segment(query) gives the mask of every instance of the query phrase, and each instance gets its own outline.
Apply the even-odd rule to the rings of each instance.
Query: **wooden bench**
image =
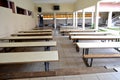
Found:
[[[84,63],[85,61],[86,66],[91,67],[93,62],[93,59],[96,58],[120,58],[120,54],[84,54],[83,57]],[[90,59],[90,63],[89,64],[88,59]]]
[[[67,34],[69,34],[71,32],[95,32],[96,30],[89,29],[89,30],[76,29],[61,29],[60,32],[62,35]]]
[[[52,30],[29,30],[27,31],[19,31],[19,33],[35,33],[48,32],[52,32]]]
[[[69,35],[69,39],[71,39],[71,36],[100,36],[107,35],[111,35],[111,33],[107,32],[70,32]]]
[[[16,52],[4,53],[0,53],[0,64],[14,64],[25,63],[40,62],[44,62],[45,67],[45,71],[49,71],[49,62],[54,61],[58,61],[59,60],[58,51],[43,51],[41,52]]]
[[[27,47],[44,47],[45,51],[49,51],[50,49],[50,47],[55,47],[57,45],[56,41],[46,41],[48,42],[45,41],[43,42],[8,42],[10,43],[6,42],[7,43],[3,42],[5,43],[0,43],[0,48],[3,48],[5,53],[6,52],[7,52],[11,50],[12,49],[6,50],[9,48],[14,48]]]
[[[21,33],[11,34],[11,36],[43,36],[48,35],[52,35],[52,32],[42,32],[38,33]]]
[[[116,40],[116,42],[118,42],[120,38],[120,36],[114,36],[110,35],[108,36],[71,36],[71,40],[73,40],[73,42],[78,42],[78,40]]]
[[[37,40],[44,40],[48,41],[53,39],[53,36],[17,36],[13,37],[6,37],[0,38],[1,41],[7,41],[5,40],[12,41],[16,41],[14,42],[20,41],[24,41]]]

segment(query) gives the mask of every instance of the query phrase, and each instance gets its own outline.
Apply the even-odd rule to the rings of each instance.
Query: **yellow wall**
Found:
[[[27,30],[32,28],[35,27],[35,20],[34,15],[32,16],[24,15],[13,13],[12,14],[12,10],[8,8],[2,7],[0,7],[0,37],[3,37],[8,36],[12,33],[15,33],[21,30]],[[31,11],[34,12],[34,5],[31,0],[10,0],[13,1],[15,4],[15,6],[19,6],[20,7]]]
[[[99,1],[102,1],[100,0],[77,0],[77,2],[75,4],[75,10],[78,11],[76,10],[81,10],[85,8],[87,8],[94,5]]]

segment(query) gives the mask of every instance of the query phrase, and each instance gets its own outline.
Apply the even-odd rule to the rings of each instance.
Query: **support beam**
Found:
[[[99,18],[99,1],[95,6],[95,17],[94,15],[95,19],[94,23],[95,22],[94,28],[95,27],[96,30],[98,30]]]
[[[82,29],[85,30],[85,12],[86,11],[82,10]]]
[[[75,27],[75,12],[73,12],[73,27]]]
[[[107,27],[112,27],[112,11],[110,11],[108,15],[108,22]]]
[[[90,13],[92,14],[91,19],[91,28],[95,27],[94,26],[94,12]]]
[[[56,13],[54,13],[54,29],[56,29]]]
[[[76,10],[75,15],[75,26],[77,29],[78,25],[78,12]]]

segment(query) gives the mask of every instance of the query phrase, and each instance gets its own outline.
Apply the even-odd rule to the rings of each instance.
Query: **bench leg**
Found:
[[[76,51],[79,52],[80,51],[78,46],[76,44]]]
[[[45,52],[46,51],[50,51],[50,47],[48,46],[46,47],[44,47]]]
[[[73,42],[80,42],[78,41],[80,40],[77,39],[73,40]]]
[[[47,41],[49,41],[49,39],[44,40]]]
[[[16,48],[13,47],[11,48],[3,48],[3,52],[9,52],[13,50],[14,49]]]
[[[79,42],[78,38],[76,41],[77,42]]]
[[[49,62],[44,62],[45,67],[45,71],[49,71]]]
[[[85,50],[85,54],[88,54],[89,52],[89,48],[86,48]]]
[[[88,62],[88,58],[83,58],[83,60],[86,66],[88,67],[92,67],[93,59],[92,57],[90,60],[90,62]]]
[[[117,48],[113,48],[116,50],[119,52],[120,52],[120,50]]]

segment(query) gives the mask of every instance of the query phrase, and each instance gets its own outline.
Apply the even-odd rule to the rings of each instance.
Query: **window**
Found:
[[[28,16],[31,16],[32,15],[32,11],[28,11]]]
[[[0,6],[8,8],[8,1],[6,0],[0,0]]]
[[[19,7],[16,7],[17,13],[17,14],[21,14],[26,15],[26,10]]]
[[[9,8],[12,9],[12,12],[15,13],[15,6],[14,2],[9,1],[8,4],[9,2]]]

